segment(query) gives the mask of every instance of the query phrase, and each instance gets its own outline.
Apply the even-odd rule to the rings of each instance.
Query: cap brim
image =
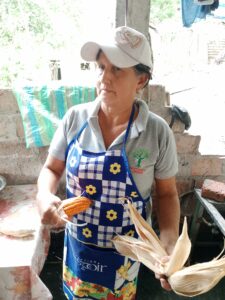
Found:
[[[81,55],[82,59],[83,59],[90,62],[92,61],[96,61],[96,58],[99,51],[101,49],[112,64],[120,68],[126,68],[134,66],[140,63],[134,59],[127,54],[114,44],[112,45],[104,45],[93,42],[87,42],[82,46],[81,51]]]

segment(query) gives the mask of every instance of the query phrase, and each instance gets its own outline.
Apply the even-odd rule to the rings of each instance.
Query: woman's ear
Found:
[[[149,79],[149,75],[147,73],[143,73],[139,75],[139,78],[136,91],[138,92],[139,91],[144,88]]]

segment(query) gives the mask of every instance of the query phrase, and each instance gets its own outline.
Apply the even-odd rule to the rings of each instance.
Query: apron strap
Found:
[[[133,105],[131,113],[128,124],[125,135],[123,142],[122,151],[122,155],[123,155],[126,166],[126,168],[129,172],[129,165],[126,153],[126,149],[125,148],[126,144],[129,134],[132,122],[134,117],[135,109],[135,105]]]
[[[123,147],[125,148],[125,144],[126,144],[129,134],[132,122],[133,122],[135,111],[135,104],[133,104],[131,113],[128,124],[126,131],[125,136],[123,143]]]
[[[135,105],[134,103],[132,109],[128,124],[123,143],[122,150],[122,156],[123,154],[125,164],[127,171],[132,179],[133,184],[136,186],[136,184],[131,173],[131,172],[128,159],[127,157],[126,150],[125,148],[126,144],[130,131],[132,123],[134,118],[135,110]],[[139,192],[138,188],[137,188],[139,195],[143,200],[144,203],[147,203],[149,201],[150,197],[150,196],[145,199],[144,200]]]

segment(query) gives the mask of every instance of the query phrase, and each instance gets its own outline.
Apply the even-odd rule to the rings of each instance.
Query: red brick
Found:
[[[225,183],[216,181],[215,180],[205,179],[203,183],[201,193],[202,197],[208,198],[214,200],[222,202],[225,201]]]

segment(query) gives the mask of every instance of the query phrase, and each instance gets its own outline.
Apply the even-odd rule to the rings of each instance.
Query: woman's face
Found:
[[[103,101],[109,105],[111,104],[115,105],[116,104],[129,104],[133,103],[136,93],[138,88],[142,87],[142,83],[140,83],[141,79],[141,75],[137,75],[133,67],[127,68],[119,68],[111,64],[110,62],[103,52],[101,52],[98,59],[97,64],[97,82],[96,86],[97,90],[97,94]]]

